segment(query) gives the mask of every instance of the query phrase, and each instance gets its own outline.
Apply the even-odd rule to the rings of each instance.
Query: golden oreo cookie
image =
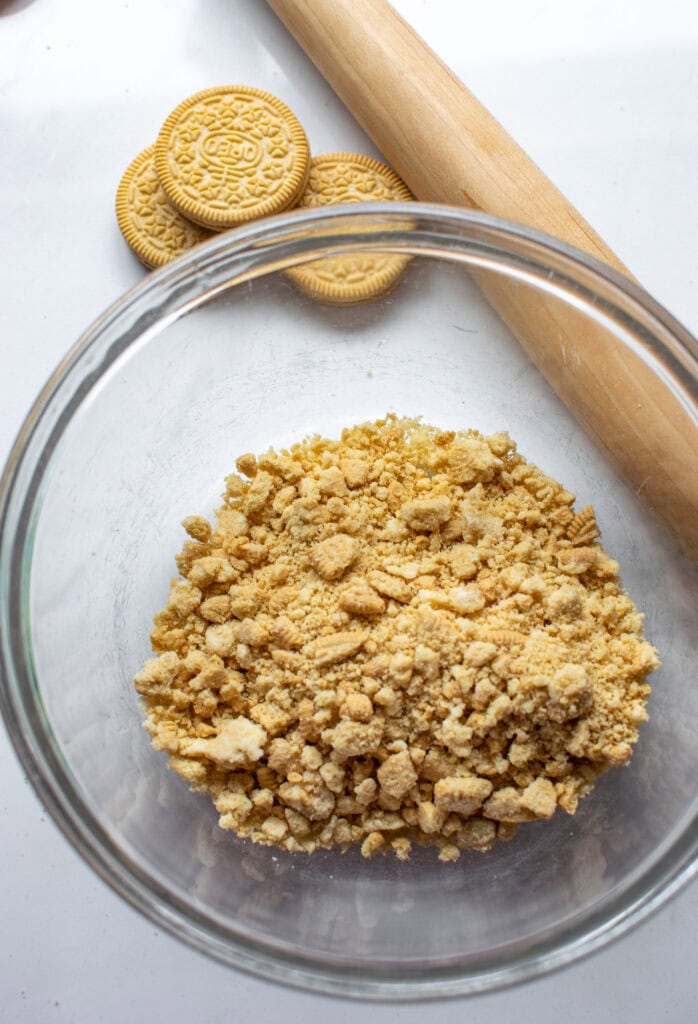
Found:
[[[155,146],[151,145],[140,153],[131,163],[124,174],[118,187],[116,201],[116,213],[119,227],[127,243],[139,259],[149,268],[160,267],[211,236],[211,232],[186,220],[169,202],[159,182],[154,165]]]
[[[156,143],[156,170],[164,191],[174,206],[187,218],[207,227],[220,230],[284,210],[295,203],[305,187],[310,161],[309,146],[302,126],[287,106],[270,93],[250,87],[234,85],[207,89],[191,96],[176,107],[164,122]]]
[[[413,197],[400,177],[386,165],[365,155],[342,153],[330,153],[312,159],[307,185],[297,204],[298,209],[345,203],[375,201],[411,201]],[[370,300],[386,293],[394,286],[409,261],[409,257],[375,253],[358,253],[354,255],[323,258],[285,272],[306,295],[333,304],[351,304]]]

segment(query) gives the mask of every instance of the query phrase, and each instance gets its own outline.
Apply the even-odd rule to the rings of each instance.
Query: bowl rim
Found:
[[[144,279],[121,296],[87,328],[50,377],[24,420],[0,480],[0,707],[13,747],[32,785],[51,817],[82,858],[125,900],[171,934],[219,960],[270,981],[337,996],[393,1001],[443,998],[495,990],[543,975],[603,947],[663,905],[698,873],[698,837],[694,820],[668,845],[646,879],[644,874],[619,896],[607,899],[596,912],[587,914],[585,933],[578,935],[573,921],[555,934],[472,969],[461,963],[423,970],[375,969],[302,955],[248,937],[235,939],[156,883],[118,847],[86,806],[53,745],[32,663],[28,610],[31,520],[41,498],[52,450],[81,400],[104,371],[149,334],[232,286],[341,248],[444,256],[437,246],[450,242],[454,256],[469,245],[471,258],[460,260],[478,267],[508,252],[519,271],[545,289],[585,304],[602,295],[601,315],[620,318],[642,328],[641,342],[685,386],[698,406],[698,341],[636,282],[571,246],[535,230],[487,215],[445,205],[420,203],[362,203],[287,212],[217,235]],[[416,223],[431,224],[421,247],[413,248]],[[104,337],[122,331],[109,347]],[[280,250],[282,261],[268,262]],[[231,278],[229,263],[238,269]]]

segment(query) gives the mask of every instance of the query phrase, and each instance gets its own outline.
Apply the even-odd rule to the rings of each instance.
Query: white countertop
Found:
[[[151,142],[168,111],[190,93],[210,85],[241,81],[283,97],[304,124],[316,153],[342,149],[378,154],[262,0],[187,0],[86,3],[82,0],[0,0],[0,169],[1,277],[0,459],[4,461],[17,430],[45,379],[86,326],[144,273],[118,233],[113,210],[116,185],[129,160]],[[0,1020],[13,1024],[62,1020],[77,1024],[139,1022],[151,1019],[201,1024],[252,1019],[259,1024],[321,1020],[414,1023],[426,1013],[435,1024],[466,1018],[471,1024],[514,1020],[582,1024],[688,1024],[695,1021],[698,888],[695,884],[648,921],[598,955],[523,988],[432,1007],[358,1005],[282,990],[209,961],[157,930],[102,883],[58,833],[23,777],[4,731],[0,729],[0,760],[3,868],[0,878]],[[659,301],[698,335],[698,6],[694,0],[506,0],[485,4],[438,0],[395,0],[395,6],[509,130]]]

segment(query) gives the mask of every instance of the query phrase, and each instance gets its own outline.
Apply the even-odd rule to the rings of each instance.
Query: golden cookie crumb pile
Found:
[[[573,512],[574,496],[522,457],[507,434],[453,433],[392,416],[343,431],[340,441],[311,437],[287,451],[240,456],[214,523],[193,515],[182,524],[190,536],[176,560],[182,578],[173,580],[167,607],[156,616],[151,640],[156,654],[135,677],[155,749],[168,751],[170,764],[194,789],[211,794],[223,826],[255,841],[298,852],[359,843],[365,856],[389,850],[405,860],[413,843],[436,845],[442,860],[455,860],[463,848],[488,849],[497,838],[510,839],[518,823],[551,817],[558,807],[571,814],[602,771],[627,762],[646,713],[647,675],[659,664],[654,649],[642,637],[642,616],[621,587],[618,564],[603,551],[592,507]]]

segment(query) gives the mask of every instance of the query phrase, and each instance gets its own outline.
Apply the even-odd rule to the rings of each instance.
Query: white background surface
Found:
[[[379,155],[262,0],[173,0],[168,1],[0,0],[0,457],[2,462],[36,394],[65,351],[98,314],[145,273],[118,234],[112,206],[119,178],[133,156],[152,141],[169,110],[193,91],[220,83],[241,82],[267,89],[284,98],[304,124],[314,152],[344,149]],[[470,1024],[497,1024],[508,1020],[610,1024],[691,1024],[695,1021],[698,887],[694,884],[653,918],[602,953],[546,979],[503,993],[423,1008],[360,1005],[283,991],[208,961],[156,929],[112,893],[81,861],[49,820],[23,777],[4,732],[0,732],[0,1021],[89,1024],[162,1020],[203,1024],[251,1019],[260,1024],[321,1020],[414,1023],[426,1013],[434,1024],[467,1019]],[[512,133],[659,301],[698,335],[698,5],[692,0],[492,0],[487,4],[439,0],[394,0],[397,8]]]

